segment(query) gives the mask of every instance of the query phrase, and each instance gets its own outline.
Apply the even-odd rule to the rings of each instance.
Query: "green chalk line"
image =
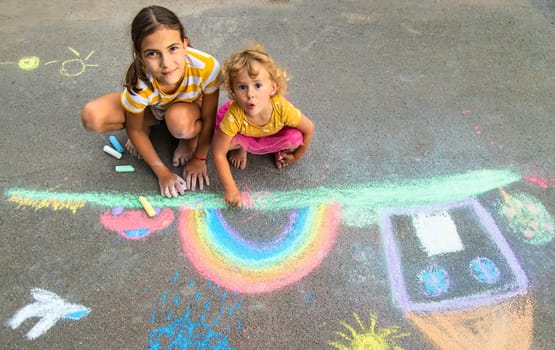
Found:
[[[328,187],[319,187],[289,191],[259,192],[250,193],[253,205],[248,209],[261,210],[285,210],[336,202],[340,204],[342,210],[358,212],[365,210],[377,210],[387,208],[404,208],[451,202],[476,196],[490,190],[508,185],[521,179],[521,175],[507,170],[478,170],[459,174],[423,179],[376,184],[370,183]],[[87,192],[81,193],[57,192],[13,188],[6,191],[5,196],[9,197],[16,196],[20,198],[37,201],[45,200],[70,201],[82,201],[91,206],[141,208],[138,198],[140,194]],[[188,207],[194,209],[211,208],[215,209],[227,207],[223,201],[223,194],[204,192],[189,192],[177,198],[168,198],[160,196],[145,196],[153,207],[166,208]]]

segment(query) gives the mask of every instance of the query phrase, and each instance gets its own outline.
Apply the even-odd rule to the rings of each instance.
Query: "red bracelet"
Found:
[[[194,155],[194,159],[202,161],[206,161],[208,159],[205,157],[200,157],[196,155]]]

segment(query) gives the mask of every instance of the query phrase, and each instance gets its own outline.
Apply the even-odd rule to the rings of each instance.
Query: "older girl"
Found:
[[[166,8],[154,6],[143,8],[132,21],[131,33],[134,50],[134,60],[128,70],[123,92],[116,92],[102,96],[86,104],[83,109],[81,115],[85,129],[99,133],[119,130],[125,127],[129,139],[126,147],[131,154],[143,158],[158,178],[161,195],[173,198],[188,188],[194,190],[198,182],[199,188],[203,189],[204,184],[209,185],[206,161],[213,132],[222,75],[219,63],[213,56],[189,46],[189,41],[184,28],[175,14]],[[149,137],[150,128],[164,121],[169,131],[179,141],[173,155],[173,166],[184,165],[182,177],[174,173],[163,163],[155,150]]]

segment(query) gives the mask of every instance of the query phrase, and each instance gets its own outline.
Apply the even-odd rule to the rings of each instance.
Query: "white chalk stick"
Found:
[[[112,156],[117,159],[121,159],[122,158],[122,154],[118,152],[114,149],[111,147],[107,145],[106,144],[103,148],[103,151],[108,154]]]

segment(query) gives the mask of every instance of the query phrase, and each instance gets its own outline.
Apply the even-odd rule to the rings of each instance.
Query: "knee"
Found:
[[[168,129],[173,136],[178,139],[191,139],[197,136],[200,132],[202,128],[202,120],[200,114],[200,110],[197,105],[186,103],[175,103],[166,113],[165,118]]]
[[[202,123],[200,119],[193,122],[187,122],[179,123],[179,125],[173,125],[173,127],[168,126],[169,131],[175,138],[180,139],[191,139],[195,137],[200,133],[201,129]]]
[[[91,132],[102,133],[102,126],[90,102],[83,107],[81,114],[81,119],[84,129]]]

